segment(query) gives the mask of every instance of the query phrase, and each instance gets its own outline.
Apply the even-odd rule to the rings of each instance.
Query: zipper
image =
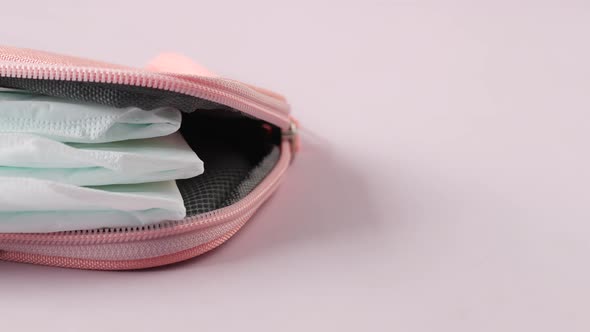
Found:
[[[300,141],[298,124],[296,120],[292,119],[288,130],[283,130],[282,135],[283,139],[288,141],[290,143],[291,157],[291,161],[293,161],[297,152],[299,151],[300,145]]]
[[[172,264],[192,258],[207,252],[221,245],[235,234],[240,228],[236,228],[220,237],[206,243],[185,250],[162,256],[152,257],[140,259],[126,260],[106,260],[84,259],[74,257],[54,256],[0,250],[0,260],[58,267],[69,268],[92,270],[134,270],[162,266]]]
[[[214,78],[151,72],[138,69],[131,69],[92,67],[81,67],[25,62],[12,62],[14,59],[2,54],[2,49],[0,46],[0,77],[67,81],[115,84],[144,87],[180,93],[226,105],[259,119],[266,121],[287,131],[291,123],[289,116],[290,108],[286,101],[258,91],[236,81],[220,78]],[[6,59],[11,60],[5,63]]]

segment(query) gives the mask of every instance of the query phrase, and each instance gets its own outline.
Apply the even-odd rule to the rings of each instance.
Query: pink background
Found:
[[[299,119],[315,136],[307,134],[305,146],[279,192],[237,236],[214,253],[172,267],[141,272],[103,273],[0,263],[0,328],[4,331],[26,330],[85,331],[252,331],[474,331],[590,331],[590,206],[590,158],[588,145],[590,122],[590,8],[582,1],[481,2],[465,1],[297,1],[290,5],[277,5],[275,1],[145,1],[53,1],[12,1],[3,3],[0,15],[2,43],[75,54],[131,65],[142,65],[161,51],[178,51],[199,60],[214,71],[287,94]]]

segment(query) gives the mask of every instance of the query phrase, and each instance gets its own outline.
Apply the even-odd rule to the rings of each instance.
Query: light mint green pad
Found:
[[[130,185],[119,185],[96,187],[82,187],[31,178],[0,178],[0,192],[10,194],[0,196],[0,232],[20,233],[25,232],[44,232],[112,227],[133,227],[156,223],[165,220],[179,220],[185,218],[186,212],[181,195],[174,181],[170,181]]]
[[[180,133],[154,138],[95,144],[58,142],[48,138],[30,134],[10,133],[0,133],[0,177],[26,177],[82,186],[89,186],[154,182],[190,178],[200,175],[204,170],[203,163],[185,141]]]
[[[120,109],[103,105],[86,103],[82,104],[64,99],[32,94],[25,91],[0,89],[0,133],[30,133],[46,137],[61,142],[97,143],[156,137],[168,135],[175,132],[180,128],[181,120],[181,114],[179,110],[169,107],[158,108],[153,110],[144,110],[134,107],[129,107]]]

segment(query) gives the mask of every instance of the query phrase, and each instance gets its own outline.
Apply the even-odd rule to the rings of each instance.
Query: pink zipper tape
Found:
[[[0,46],[0,73],[1,77],[89,82],[138,86],[176,92],[223,104],[273,124],[283,129],[288,129],[290,125],[289,115],[290,107],[284,99],[275,94],[266,93],[242,83],[224,78],[154,72],[141,69],[109,64],[101,62],[39,51]]]
[[[131,260],[101,260],[85,259],[66,257],[60,257],[16,252],[0,251],[0,260],[57,267],[92,270],[130,270],[143,269],[172,264],[192,258],[214,249],[225,242],[240,229],[236,228],[225,234],[221,237],[207,243],[182,251],[167,255],[150,258]]]

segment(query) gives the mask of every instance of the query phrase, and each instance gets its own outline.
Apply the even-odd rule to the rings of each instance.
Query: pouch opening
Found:
[[[257,119],[252,118],[230,107],[206,100],[174,92],[141,87],[112,84],[0,77],[0,87],[28,90],[36,93],[83,102],[97,103],[120,108],[134,106],[148,110],[164,106],[171,106],[183,111],[183,120],[181,132],[187,142],[205,164],[205,173],[192,179],[176,180],[187,210],[187,218],[228,206],[238,201],[252,191],[270,172],[279,160],[281,136],[279,128]]]

